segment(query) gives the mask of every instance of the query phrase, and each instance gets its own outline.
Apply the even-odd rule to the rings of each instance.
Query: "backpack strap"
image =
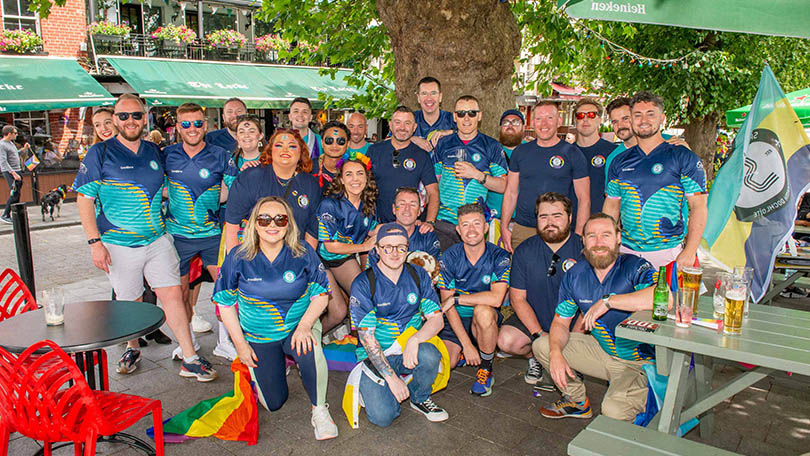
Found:
[[[372,267],[370,267],[366,269],[365,273],[367,277],[369,282],[370,294],[372,300],[372,302],[374,297],[376,289],[376,284],[375,275]]]
[[[405,268],[413,279],[417,286],[418,294],[418,298],[421,298],[421,281],[417,272],[414,267],[409,262],[404,263]],[[370,267],[364,270],[369,282],[370,295],[373,301],[376,289],[376,283],[375,274],[372,267]]]

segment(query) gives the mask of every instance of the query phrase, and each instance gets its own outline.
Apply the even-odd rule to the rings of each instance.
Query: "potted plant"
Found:
[[[196,40],[197,36],[195,32],[186,26],[178,26],[169,24],[158,28],[152,33],[151,37],[160,41],[162,50],[169,52],[185,52],[186,46]]]
[[[0,33],[0,52],[5,52],[23,54],[32,53],[42,47],[43,42],[41,38],[33,32],[29,30],[5,30]]]
[[[129,24],[125,21],[121,24],[117,24],[107,21],[92,22],[87,28],[87,31],[92,35],[94,40],[112,42],[121,42],[123,38],[129,35],[131,30]]]
[[[290,42],[282,38],[276,34],[269,34],[255,38],[254,45],[256,50],[263,58],[263,60],[270,61],[278,61],[278,51],[283,50],[288,50],[290,46]]]

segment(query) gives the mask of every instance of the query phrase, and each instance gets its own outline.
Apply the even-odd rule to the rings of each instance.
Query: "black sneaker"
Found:
[[[137,369],[137,364],[140,360],[141,356],[140,351],[132,348],[128,348],[121,357],[116,368],[116,372],[120,374],[129,374],[133,372]]]
[[[12,224],[13,222],[11,218],[7,216],[0,216],[0,221],[7,224]]]
[[[215,380],[218,376],[217,372],[213,367],[209,361],[199,355],[197,360],[188,363],[183,361],[181,365],[181,369],[179,375],[183,377],[195,377],[200,382],[209,382]]]
[[[430,422],[441,422],[447,420],[449,417],[448,413],[443,409],[434,403],[431,398],[429,398],[423,402],[418,404],[409,401],[411,408],[423,414]]]
[[[163,345],[171,344],[173,340],[166,335],[159,329],[145,336],[147,340],[152,340],[157,343]]]

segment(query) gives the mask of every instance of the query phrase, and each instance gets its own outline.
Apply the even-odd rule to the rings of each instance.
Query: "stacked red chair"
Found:
[[[30,310],[34,310],[38,308],[34,297],[21,279],[14,270],[7,268],[0,274],[0,321],[4,320]]]

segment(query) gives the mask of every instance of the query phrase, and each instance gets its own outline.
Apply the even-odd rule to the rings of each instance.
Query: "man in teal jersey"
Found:
[[[348,152],[359,152],[368,155],[367,151],[371,144],[366,139],[368,125],[366,117],[361,112],[355,112],[350,115],[346,124],[350,132]]]

